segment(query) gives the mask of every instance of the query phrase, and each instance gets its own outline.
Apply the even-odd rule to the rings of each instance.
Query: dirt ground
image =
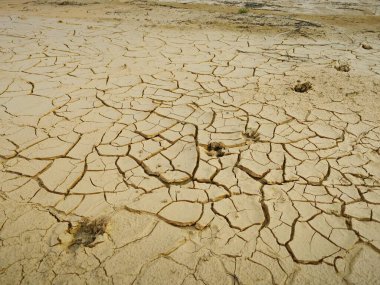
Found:
[[[38,1],[3,0],[0,6],[0,284],[234,284],[380,284],[380,90],[380,17],[375,4],[358,6],[337,2],[336,11],[288,9],[286,4],[281,7],[251,3],[245,6],[171,3],[147,1]]]

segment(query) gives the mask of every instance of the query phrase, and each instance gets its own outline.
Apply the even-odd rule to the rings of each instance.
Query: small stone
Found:
[[[364,43],[362,44],[362,48],[368,50],[372,49],[372,46],[368,44]]]

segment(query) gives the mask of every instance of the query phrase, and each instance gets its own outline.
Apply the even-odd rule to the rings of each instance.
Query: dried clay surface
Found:
[[[380,284],[380,16],[366,15],[346,16],[290,14],[284,12],[248,10],[240,15],[237,7],[158,3],[139,1],[116,3],[61,1],[0,1],[0,284],[286,284]]]

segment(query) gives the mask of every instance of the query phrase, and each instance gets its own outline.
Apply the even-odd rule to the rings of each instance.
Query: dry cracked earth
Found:
[[[16,6],[0,17],[0,162],[0,284],[362,284],[380,284],[380,63],[380,32],[369,28],[359,33],[318,24],[308,29],[285,22],[287,31],[270,34],[212,27],[203,29],[160,26],[133,17],[115,21],[25,14]],[[32,4],[48,14],[64,7]],[[172,8],[165,12],[170,19],[185,15]]]

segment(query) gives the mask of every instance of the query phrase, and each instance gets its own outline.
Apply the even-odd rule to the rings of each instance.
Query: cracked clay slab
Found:
[[[329,11],[318,1],[301,6],[293,0],[244,4],[244,9],[235,5],[120,1],[33,1],[5,0],[0,5],[0,284],[313,284],[379,284],[380,276],[380,60],[379,17],[375,1],[331,3]]]

